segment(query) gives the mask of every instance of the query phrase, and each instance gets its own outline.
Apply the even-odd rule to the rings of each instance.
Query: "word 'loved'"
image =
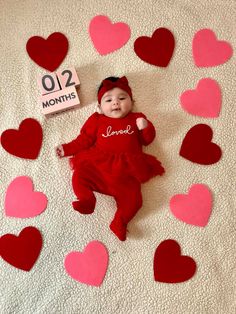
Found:
[[[122,130],[123,129],[115,131],[112,130],[112,126],[108,126],[106,132],[106,134],[102,134],[103,137],[108,137],[112,136],[117,135],[129,134],[130,135],[134,133],[133,129],[132,131],[131,129],[131,125],[127,125],[126,129]]]

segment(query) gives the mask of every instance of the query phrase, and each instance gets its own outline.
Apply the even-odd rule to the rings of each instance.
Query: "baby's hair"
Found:
[[[105,80],[110,80],[108,81],[116,82],[119,78],[120,77],[115,77],[111,76],[104,79]],[[103,82],[102,82],[99,87],[98,89],[98,93],[99,92],[103,85]]]

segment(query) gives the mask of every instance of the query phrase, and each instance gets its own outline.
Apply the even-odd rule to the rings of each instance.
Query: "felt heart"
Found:
[[[192,44],[192,49],[194,61],[197,67],[210,67],[219,65],[224,63],[231,58],[233,54],[233,50],[230,44],[225,41],[221,41],[217,40],[215,33],[209,29],[202,29],[197,32],[194,36]]]
[[[68,40],[65,35],[59,32],[55,32],[50,35],[47,39],[45,39],[39,36],[33,36],[27,41],[26,48],[28,54],[33,61],[40,66],[45,69],[53,72],[57,69],[64,59],[68,51]]]
[[[8,263],[15,267],[23,270],[28,271],[32,268],[36,261],[40,253],[42,246],[42,237],[40,231],[36,228],[31,226],[24,228],[20,233],[18,237],[12,234],[7,234],[3,235],[0,239],[0,254],[3,259]]]
[[[108,265],[108,253],[106,248],[101,242],[97,241],[93,241],[88,244],[83,252],[72,252],[67,255],[64,262],[64,265],[67,272],[72,278],[79,282],[94,286],[100,286],[102,283],[106,273]]]
[[[33,189],[33,182],[29,177],[25,176],[19,176],[13,180],[10,184],[7,189],[5,200],[5,211],[7,216],[22,218],[27,218],[36,216],[43,212],[46,208],[47,204],[47,199],[45,195],[41,192],[35,192]]]
[[[37,120],[31,118],[27,118],[21,122],[20,127],[19,125],[19,130],[9,129],[4,131],[1,136],[1,143],[3,148],[9,153],[13,155],[21,158],[32,159],[37,159],[42,143],[42,139],[43,135],[42,128],[40,124]]]
[[[182,143],[180,151],[180,155],[185,158],[193,162],[205,165],[209,165],[218,162],[221,157],[222,153],[220,147],[216,144],[211,142],[213,135],[213,131],[208,125],[204,124],[198,124],[191,128],[187,133]]]
[[[171,31],[165,28],[160,28],[155,30],[151,38],[146,36],[143,36],[136,39],[134,43],[134,50],[138,57],[144,61],[150,64],[161,67],[166,67],[169,63],[174,51],[175,44],[175,40],[173,35]]]
[[[180,246],[176,241],[169,239],[162,242],[157,248],[154,257],[154,275],[155,281],[167,283],[178,283],[183,282],[188,280],[195,274],[196,270],[196,263],[191,257],[187,256],[182,256]]]
[[[107,16],[99,15],[93,18],[90,23],[89,28],[89,33],[94,46],[101,56],[112,52],[120,48],[125,45],[128,40],[129,40],[131,31],[128,25],[122,22],[115,23],[113,24]]]
[[[170,201],[170,207],[171,211],[175,217],[188,224],[199,226],[203,227],[207,225],[211,213],[212,203],[212,196],[210,191],[206,185],[202,184],[195,184],[191,186],[191,187],[187,195],[182,194],[178,194],[173,196]]]
[[[213,118],[218,117],[220,112],[221,106],[221,91],[219,86],[215,80],[208,78],[204,78],[206,79],[201,79],[198,83],[196,90],[188,90],[183,93],[180,98],[182,108],[191,114],[207,118]]]

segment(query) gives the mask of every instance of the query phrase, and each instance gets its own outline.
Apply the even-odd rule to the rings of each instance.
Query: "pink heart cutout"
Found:
[[[89,26],[89,30],[90,36],[94,46],[99,53],[99,54],[104,55],[112,52],[120,48],[126,44],[130,37],[131,32],[129,26],[125,23],[120,22],[112,24],[111,20],[107,16],[99,15],[94,17],[91,21]]]
[[[188,195],[182,194],[178,194],[173,196],[170,201],[170,209],[174,216],[178,219],[188,224],[203,227],[207,225],[211,213],[212,203],[212,196],[210,191],[206,185],[202,184],[195,184],[190,187]]]
[[[46,209],[47,205],[47,197],[41,192],[35,192],[33,189],[33,182],[29,177],[25,176],[19,176],[14,179],[10,184],[7,189],[5,200],[5,212],[7,216],[21,218],[27,218],[36,216],[42,213]]]
[[[96,286],[100,286],[102,283],[106,273],[108,265],[108,253],[106,247],[101,242],[97,241],[91,241],[86,247],[83,252],[70,252],[66,257],[64,263],[65,268],[67,273],[75,280],[88,285]]]
[[[209,118],[213,118],[218,117],[220,112],[222,99],[220,87],[216,81],[210,78],[201,79],[198,83],[196,90],[188,90],[183,93],[180,98],[181,105],[184,110],[191,114],[203,117]]]
[[[210,67],[219,65],[224,63],[230,59],[233,54],[233,50],[230,44],[225,41],[221,41],[217,40],[215,33],[209,29],[202,29],[197,32],[194,36],[192,44],[192,49],[194,61],[197,67]]]

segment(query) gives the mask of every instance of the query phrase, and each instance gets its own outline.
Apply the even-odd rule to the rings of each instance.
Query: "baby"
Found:
[[[142,148],[143,145],[147,146],[155,139],[155,129],[152,123],[147,119],[143,113],[138,113],[132,112],[133,106],[133,101],[132,92],[127,79],[124,75],[122,78],[114,77],[109,77],[102,81],[98,91],[98,101],[101,114],[95,113],[89,117],[81,129],[80,133],[77,138],[69,143],[61,145],[56,148],[56,152],[59,157],[72,156],[71,161],[73,172],[72,183],[74,192],[77,198],[72,204],[74,209],[82,214],[90,214],[94,211],[96,200],[93,191],[113,196],[117,205],[117,209],[114,217],[110,225],[111,231],[122,241],[126,240],[127,225],[142,206],[141,184],[153,177],[164,173],[164,169],[159,161],[153,156],[143,153]]]

